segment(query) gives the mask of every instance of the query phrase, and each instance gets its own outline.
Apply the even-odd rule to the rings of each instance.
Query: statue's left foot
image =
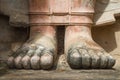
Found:
[[[71,47],[68,51],[68,53],[67,60],[71,68],[96,68],[94,69],[99,68],[103,68],[101,69],[108,68],[112,68],[115,63],[115,61],[111,55],[110,55],[102,49],[97,49],[91,48],[87,46],[81,46],[81,44],[77,43],[79,44],[74,46],[76,47]]]
[[[95,68],[99,69],[98,68],[104,69],[107,68],[111,68],[113,67],[115,63],[115,59],[112,59],[114,58],[110,55],[95,42],[92,39],[90,31],[90,28],[85,26],[70,26],[66,28],[65,48],[67,57],[68,64],[69,64],[71,68],[77,69],[84,68],[92,68],[97,69]]]

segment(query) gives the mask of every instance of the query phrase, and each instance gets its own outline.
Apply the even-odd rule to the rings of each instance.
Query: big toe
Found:
[[[71,68],[77,69],[81,67],[82,62],[80,61],[82,61],[82,57],[81,56],[78,52],[79,51],[75,51],[73,52],[68,54],[68,58],[67,59],[69,64]]]
[[[44,69],[50,69],[53,65],[53,56],[47,53],[46,53],[42,55],[41,58],[41,68]]]

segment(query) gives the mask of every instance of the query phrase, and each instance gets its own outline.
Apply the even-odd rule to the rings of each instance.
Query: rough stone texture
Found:
[[[119,74],[120,76],[120,57],[119,59],[120,55],[120,44],[119,42],[120,38],[119,34],[120,36],[120,27],[118,26],[120,26],[119,22],[120,24],[120,19],[118,16],[117,22],[115,24],[111,25],[110,24],[108,28],[107,26],[93,28],[92,30],[93,36],[95,41],[101,45],[106,51],[115,57],[117,61],[116,65],[115,65],[113,70],[66,70],[64,66],[64,68],[60,68],[60,64],[59,66],[56,67],[59,67],[57,70],[50,71],[36,70],[17,70],[1,69],[0,72],[0,80],[81,80],[79,79],[84,80],[118,80],[120,79]],[[63,32],[61,31],[65,29],[62,28],[60,28],[58,29],[63,29],[59,31]],[[3,51],[7,54],[9,53],[7,51]],[[61,50],[59,54],[63,54],[63,53]],[[19,42],[19,40],[16,40],[16,42]],[[10,50],[10,47],[7,49]],[[0,56],[3,58],[3,55]],[[6,58],[4,57],[4,59],[8,59]],[[62,57],[61,59],[63,59]],[[21,76],[23,77],[20,77]]]
[[[116,18],[117,21],[115,21],[117,22],[112,25],[104,26],[100,27],[96,28],[98,27],[92,29],[92,32],[94,40],[100,45],[110,54],[114,57],[115,57],[116,61],[116,66],[115,64],[114,68],[119,69],[120,67],[119,60],[120,62],[120,40],[119,42],[120,38],[120,35],[119,37],[120,33],[120,26],[119,28],[120,24],[119,25],[120,22],[120,17]]]
[[[29,9],[30,7],[29,15],[30,13],[29,20],[30,20],[30,24],[31,26],[34,25],[75,25],[88,24],[92,24],[92,19],[91,21],[92,13],[94,13],[94,8],[90,6],[94,6],[94,0],[89,0],[85,1],[77,0],[76,1],[72,0],[30,0]],[[83,5],[81,6],[78,5]],[[82,21],[83,20],[85,21]]]
[[[61,66],[64,66],[64,62],[65,63],[63,58],[59,58],[61,59],[57,61],[59,62],[60,60],[62,64],[60,64],[56,67],[60,67],[55,71],[45,71],[23,70],[12,70],[6,69],[2,66],[4,66],[4,62],[6,62],[8,55],[9,55],[15,51],[24,41],[25,43],[26,38],[28,37],[27,34],[28,33],[26,28],[13,28],[9,26],[9,18],[5,16],[0,16],[0,63],[1,63],[3,63],[3,65],[1,64],[0,69],[0,80],[81,80],[79,79],[84,80],[118,80],[120,79],[119,75],[120,75],[120,39],[120,17],[118,17],[117,22],[112,25],[97,27],[93,28],[92,31],[94,40],[98,43],[109,53],[116,58],[116,65],[115,65],[113,70],[71,70],[67,71],[65,67],[69,67],[67,66],[61,68]],[[59,54],[63,54],[63,49],[61,49]],[[113,1],[120,1],[118,0],[110,0]],[[60,31],[62,32],[63,29],[62,27]],[[103,2],[108,0],[102,0]],[[64,57],[64,55],[61,56]],[[7,0],[2,0],[5,1]],[[25,1],[27,0],[23,0]],[[117,4],[119,4],[118,2]],[[114,8],[113,6],[112,8]],[[102,20],[104,20],[103,18]],[[22,79],[21,77],[22,75]],[[63,63],[62,62],[63,60]]]
[[[9,16],[9,22],[12,26],[17,27],[27,27],[29,23],[28,12],[29,8],[28,10],[28,0],[0,0],[0,12],[1,14]]]
[[[120,76],[120,73],[118,71],[110,70],[83,70],[77,71],[79,70],[65,71],[37,71],[29,70],[31,71],[21,70],[9,70],[11,71],[7,71],[0,75],[0,77],[1,75],[0,80],[119,80],[120,78],[119,74]]]
[[[28,8],[29,4],[28,6],[28,0],[0,0],[0,14],[2,14],[6,15],[10,17],[9,22],[12,26],[19,27],[27,27],[29,23],[28,12],[29,9]],[[116,19],[115,20],[115,16],[119,16],[120,10],[120,0],[96,0],[95,14],[94,21],[94,26],[98,26],[111,24],[115,23]]]
[[[80,80],[78,79],[86,80],[90,79],[101,80],[116,80],[120,79],[119,77],[120,73],[120,63],[119,65],[120,57],[120,45],[119,41],[120,29],[120,21],[118,16],[117,22],[115,24],[111,25],[109,25],[109,27],[104,26],[102,27],[97,28],[93,28],[92,33],[93,31],[93,36],[96,42],[98,42],[104,49],[115,57],[117,61],[116,65],[114,66],[115,70],[90,70],[70,71],[64,71],[67,69],[64,67],[60,67],[65,65],[64,64],[64,60],[62,59],[64,58],[60,58],[63,62],[62,64],[60,64],[56,67],[58,67],[57,71],[35,71],[17,70],[10,70],[10,71],[3,68],[0,69],[0,79],[3,80],[16,80],[16,79],[20,80],[22,78],[18,77],[21,75],[22,77],[23,75],[22,80],[33,80],[37,79],[46,80],[65,80],[69,79],[74,80]],[[8,17],[2,16],[0,16],[0,26],[2,26],[0,30],[1,34],[0,35],[0,59],[6,61],[9,54],[16,50],[16,48],[20,47],[18,45],[19,44],[21,44],[26,40],[27,36],[27,30],[22,28],[13,28],[8,25]],[[60,31],[64,33],[64,29],[63,28],[59,28],[61,29]],[[61,49],[59,54],[63,54],[63,53],[62,49]],[[64,35],[65,34],[61,35],[64,36]],[[3,39],[4,36],[4,41]],[[65,55],[61,55],[63,56]],[[61,40],[61,37],[60,38]],[[17,46],[16,44],[17,43]]]
[[[115,17],[120,15],[120,0],[96,0],[95,14],[94,19],[94,26],[101,26],[115,23],[116,21]]]
[[[33,70],[12,70],[1,68],[0,71],[0,80],[32,80],[81,80],[79,79],[84,80],[118,80],[120,79],[119,75],[120,75],[120,43],[119,44],[120,36],[120,19],[118,16],[117,22],[115,24],[107,26],[107,27],[105,26],[93,28],[92,31],[94,40],[98,43],[109,53],[115,57],[117,61],[116,65],[115,65],[113,70],[68,70],[64,67],[60,67],[63,66],[64,66],[64,61],[62,57],[61,60],[63,60],[63,62],[61,65],[60,63],[57,67],[59,68],[56,70],[51,71]],[[2,60],[6,60],[8,55],[9,51],[11,51],[11,45],[12,43],[10,41],[9,44],[10,45],[9,47],[7,43],[7,47],[2,41],[0,44],[0,46],[4,48],[1,48],[0,51],[0,55],[2,59]],[[12,38],[13,42],[14,42],[15,39],[17,43],[18,42],[19,42],[20,37],[23,37],[19,35],[23,35],[26,35],[21,32],[18,32],[21,34],[18,34],[19,36],[19,39],[18,36],[16,40],[16,38]],[[3,23],[1,24],[5,26],[6,23],[8,23],[8,19],[5,18],[7,17],[4,17],[5,19],[2,19],[2,21],[4,20],[5,23],[1,22]],[[63,31],[64,33],[64,29],[63,28],[59,28],[61,32]],[[62,48],[59,54],[63,54]],[[10,29],[6,29],[6,31],[8,31],[12,28],[10,26]],[[21,42],[25,40],[25,37],[24,40],[20,40]],[[4,29],[2,33],[5,33]],[[9,27],[7,24],[6,27]],[[4,39],[0,39],[0,41],[2,40]],[[10,36],[9,34],[7,37]],[[8,41],[3,41],[5,42],[7,42]],[[21,75],[22,77],[22,78],[20,77]],[[1,45],[3,44],[4,46]],[[8,50],[5,49],[7,48]],[[14,32],[13,30],[12,32]],[[65,55],[61,55],[63,56]]]
[[[8,20],[9,22],[9,18],[5,16],[1,16],[0,14],[0,60],[3,59],[1,60],[6,60],[8,56],[9,55],[15,51],[21,44],[21,43],[25,42],[25,41],[28,36],[28,32],[27,28],[15,28],[10,26]]]

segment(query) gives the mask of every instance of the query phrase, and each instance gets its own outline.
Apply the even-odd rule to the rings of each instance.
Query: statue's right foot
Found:
[[[52,68],[56,55],[56,42],[55,35],[56,31],[55,33],[55,28],[51,26],[43,26],[45,27],[40,28],[42,27],[35,27],[31,29],[31,36],[30,40],[27,41],[21,48],[17,50],[15,54],[13,54],[10,58],[9,56],[8,63],[7,61],[9,67],[11,68],[24,69],[22,68],[27,69],[48,69]]]
[[[91,28],[88,26],[69,26],[66,28],[65,41],[65,48],[67,57],[67,61],[71,68],[78,69],[84,68],[85,70],[86,68],[93,69],[105,69],[112,68],[114,66],[115,62],[116,62],[114,58],[109,54],[100,46],[92,39],[91,32]]]

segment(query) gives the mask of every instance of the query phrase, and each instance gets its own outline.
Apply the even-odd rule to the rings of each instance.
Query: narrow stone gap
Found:
[[[64,43],[65,31],[65,26],[58,26],[57,29],[57,37],[58,49],[58,54],[63,54],[64,52]]]

